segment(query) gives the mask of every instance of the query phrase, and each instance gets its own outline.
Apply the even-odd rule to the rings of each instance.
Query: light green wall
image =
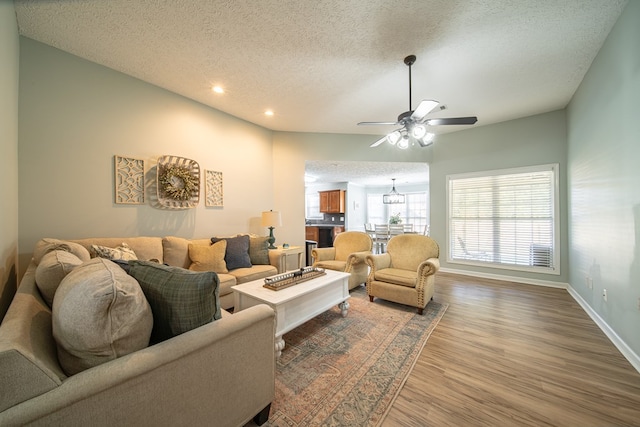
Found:
[[[441,264],[443,268],[467,271],[475,271],[487,274],[514,276],[536,281],[566,283],[568,278],[567,225],[566,180],[566,131],[564,110],[553,112],[443,135],[434,144],[433,161],[430,166],[431,192],[431,236],[441,244]],[[472,267],[446,262],[449,247],[446,237],[446,176],[452,174],[503,169],[554,163],[558,163],[560,175],[560,275],[518,272],[511,270]]]
[[[271,132],[136,79],[29,39],[21,38],[20,70],[19,159],[20,258],[27,262],[37,240],[43,237],[76,238],[95,236],[127,236],[131,235],[201,237],[243,232],[266,233],[259,223],[261,211],[272,208],[273,188]],[[224,208],[205,207],[203,198],[195,209],[165,210],[146,205],[114,205],[114,155],[145,159],[147,172],[147,184],[154,182],[156,159],[162,155],[178,155],[196,160],[202,170],[222,171],[224,180]]]
[[[19,39],[16,19],[12,1],[0,0],[0,153],[0,192],[2,196],[0,211],[0,321],[1,321],[15,292],[16,286],[16,268],[18,248],[18,91],[19,69]]]
[[[577,293],[636,354],[640,354],[640,239],[640,1],[631,1],[621,15],[576,93],[567,110],[569,195],[570,207],[570,283]],[[602,289],[608,289],[608,303],[602,299]],[[593,279],[593,289],[587,286],[587,276]]]

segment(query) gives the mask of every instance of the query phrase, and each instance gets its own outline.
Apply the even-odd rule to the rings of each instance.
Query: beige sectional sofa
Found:
[[[259,424],[266,421],[275,391],[275,355],[274,351],[275,317],[273,310],[264,304],[231,315],[222,309],[222,318],[161,342],[72,375],[66,375],[58,360],[56,343],[52,331],[52,313],[36,284],[36,261],[31,261],[0,328],[0,425],[196,425],[241,426],[253,418]],[[113,247],[126,243],[140,259],[154,259],[173,266],[189,268],[189,242],[208,246],[210,239],[189,240],[176,237],[87,238],[73,241],[88,248],[93,244]],[[233,305],[230,287],[236,284],[275,274],[279,259],[270,259],[272,265],[257,265],[220,275],[220,304],[227,308]]]

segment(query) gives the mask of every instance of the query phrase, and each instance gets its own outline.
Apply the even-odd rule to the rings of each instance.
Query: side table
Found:
[[[297,255],[297,269],[304,267],[304,247],[300,246],[291,246],[287,248],[283,248],[282,246],[278,246],[277,249],[272,249],[269,251],[276,251],[281,252],[280,260],[278,268],[278,274],[286,272],[288,263],[288,258],[292,256]]]

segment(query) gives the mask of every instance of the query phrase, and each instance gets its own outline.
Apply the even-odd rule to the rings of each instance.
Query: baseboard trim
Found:
[[[518,283],[566,289],[572,297],[603,332],[614,345],[640,374],[640,358],[616,333],[589,305],[568,283],[547,281],[534,279],[503,275],[468,271],[445,268],[441,268],[439,271],[447,273],[498,280],[508,281]]]
[[[567,289],[570,294],[578,303],[589,316],[599,327],[624,356],[640,374],[640,358],[619,336],[580,295],[573,287],[569,286]]]
[[[506,281],[532,285],[566,289],[570,286],[568,283],[526,278],[513,276],[469,271],[446,268],[440,268],[439,271],[449,273],[482,278]]]

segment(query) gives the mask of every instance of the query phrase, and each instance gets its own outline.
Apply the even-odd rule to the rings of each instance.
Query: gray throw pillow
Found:
[[[270,264],[268,248],[268,236],[259,236],[257,237],[250,237],[249,253],[252,265],[268,265]]]
[[[241,235],[236,237],[226,237],[222,238],[212,237],[211,239],[212,245],[224,239],[227,243],[225,255],[225,262],[228,270],[233,270],[239,268],[249,268],[253,266],[249,254],[249,235]]]
[[[219,302],[219,280],[216,272],[197,272],[147,261],[129,261],[129,274],[138,281],[151,307],[154,322],[151,337],[152,344],[163,341],[221,318],[221,310]]]
[[[76,267],[68,274],[62,280],[54,296],[52,310],[52,333],[57,345],[58,361],[67,375],[72,375],[82,371],[147,347],[152,330],[153,316],[144,295],[137,282],[111,261],[101,258],[96,258]]]

